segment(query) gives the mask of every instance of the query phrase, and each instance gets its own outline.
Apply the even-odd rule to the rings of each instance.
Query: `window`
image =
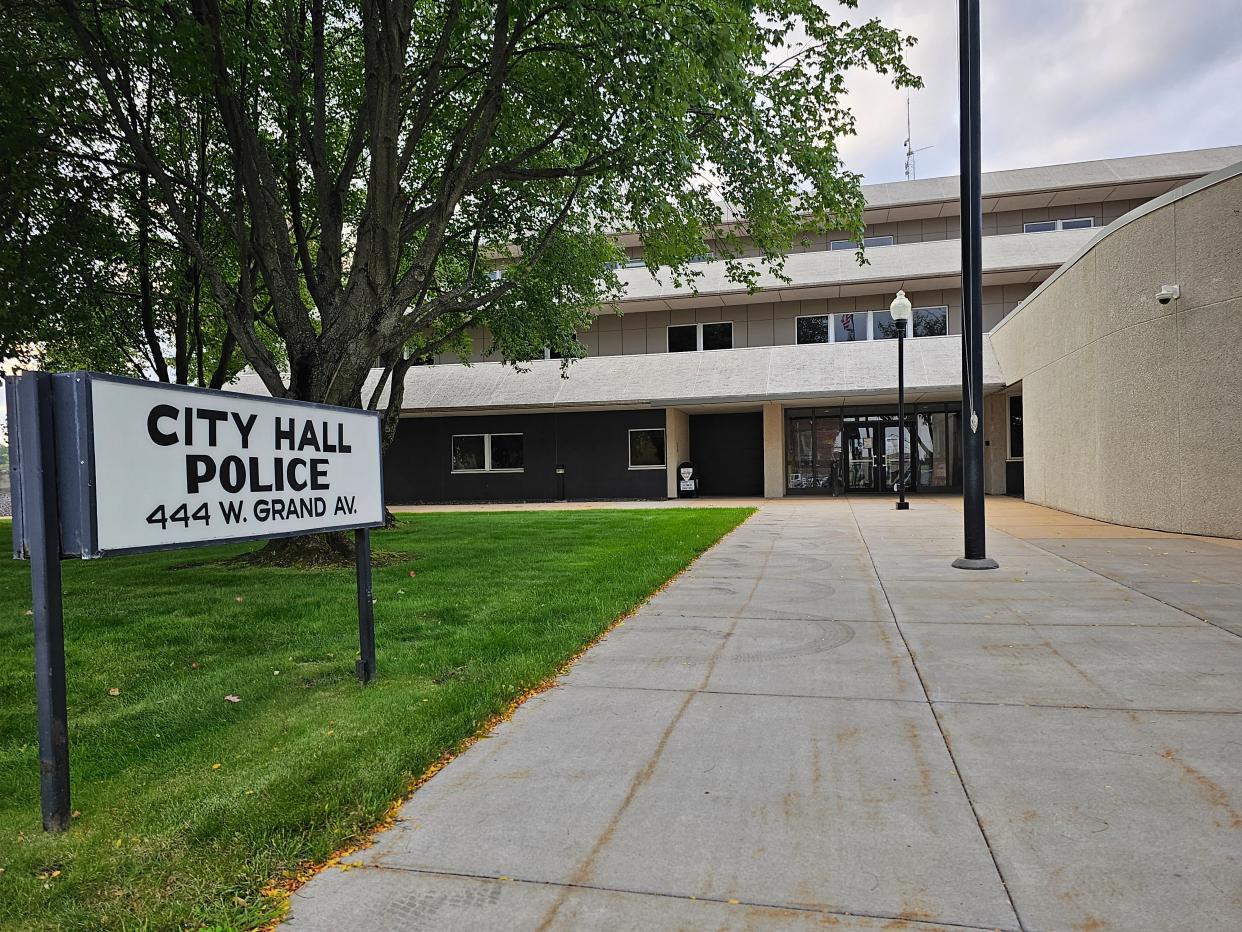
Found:
[[[732,322],[716,322],[701,325],[702,341],[702,350],[710,350],[729,349],[733,348]]]
[[[452,452],[451,471],[455,473],[496,472],[520,472],[524,470],[524,435],[517,433],[483,434],[453,435],[452,440]]]
[[[668,352],[692,352],[698,350],[698,324],[668,326],[667,334]]]
[[[936,307],[922,307],[913,309],[911,335],[916,337],[931,336],[942,336],[947,334],[948,312],[947,306],[940,306]]]
[[[796,344],[803,344],[826,343],[830,342],[832,328],[831,315],[823,315],[801,316],[796,318]]]
[[[873,340],[897,339],[897,327],[892,318],[890,311],[885,310],[873,312],[872,328]]]
[[[487,435],[455,435],[452,439],[452,472],[467,472],[486,471],[486,457]]]
[[[890,235],[874,236],[864,237],[863,244],[866,247],[890,246],[894,244],[894,238],[891,234]],[[833,251],[842,250],[858,250],[858,242],[851,240],[837,240],[830,242],[829,249]]]
[[[1010,459],[1023,459],[1022,395],[1014,395],[1009,397],[1008,403],[1009,411],[1009,448],[1008,455]]]
[[[665,467],[665,429],[631,429],[628,433],[629,457],[629,469],[660,469]]]
[[[1023,233],[1029,233],[1045,232],[1057,230],[1092,228],[1095,224],[1092,217],[1082,218],[1029,222],[1023,224]]]
[[[832,315],[833,321],[833,342],[849,342],[869,339],[869,322],[867,312],[836,314]]]
[[[687,352],[726,349],[733,349],[733,325],[730,321],[696,324],[672,325],[667,328],[667,340],[668,352]]]

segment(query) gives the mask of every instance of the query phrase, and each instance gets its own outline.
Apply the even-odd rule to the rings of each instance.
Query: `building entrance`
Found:
[[[900,460],[898,423],[894,420],[866,423],[852,422],[844,425],[847,466],[845,471],[846,491],[853,493],[895,491],[897,483]],[[909,436],[907,432],[907,488],[911,487],[909,476]]]
[[[806,408],[786,410],[786,493],[828,495],[890,493],[896,491],[899,465],[899,429],[895,410],[875,408]],[[908,405],[906,445],[906,487],[908,491],[949,491],[960,488],[960,406],[950,403]]]

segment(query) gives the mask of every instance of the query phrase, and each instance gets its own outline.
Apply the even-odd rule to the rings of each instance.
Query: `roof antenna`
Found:
[[[915,157],[916,153],[929,150],[935,146],[927,146],[916,149],[912,147],[910,90],[907,90],[907,136],[905,141],[906,151],[905,176],[908,181],[917,179],[917,170]]]

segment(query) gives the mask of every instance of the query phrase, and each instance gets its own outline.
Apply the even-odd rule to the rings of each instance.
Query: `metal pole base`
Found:
[[[909,510],[910,506],[909,501],[898,501],[895,505],[896,510]]]
[[[965,558],[957,558],[951,563],[954,568],[969,570],[981,570],[996,569],[1000,567],[998,563],[995,559],[985,557],[977,559]]]

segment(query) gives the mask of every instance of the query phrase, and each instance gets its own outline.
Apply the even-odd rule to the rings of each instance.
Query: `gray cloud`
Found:
[[[982,3],[982,155],[985,171],[1242,143],[1238,96],[1242,89],[1242,4],[1237,0],[1106,0],[994,0]],[[909,60],[927,86],[911,95],[914,146],[932,146],[916,156],[919,177],[957,173],[957,12],[955,0],[861,0],[858,12],[845,13],[850,18],[875,17],[920,39]],[[858,117],[858,136],[840,144],[848,166],[874,182],[904,178],[905,94],[873,74],[855,74],[849,80],[851,105]]]

